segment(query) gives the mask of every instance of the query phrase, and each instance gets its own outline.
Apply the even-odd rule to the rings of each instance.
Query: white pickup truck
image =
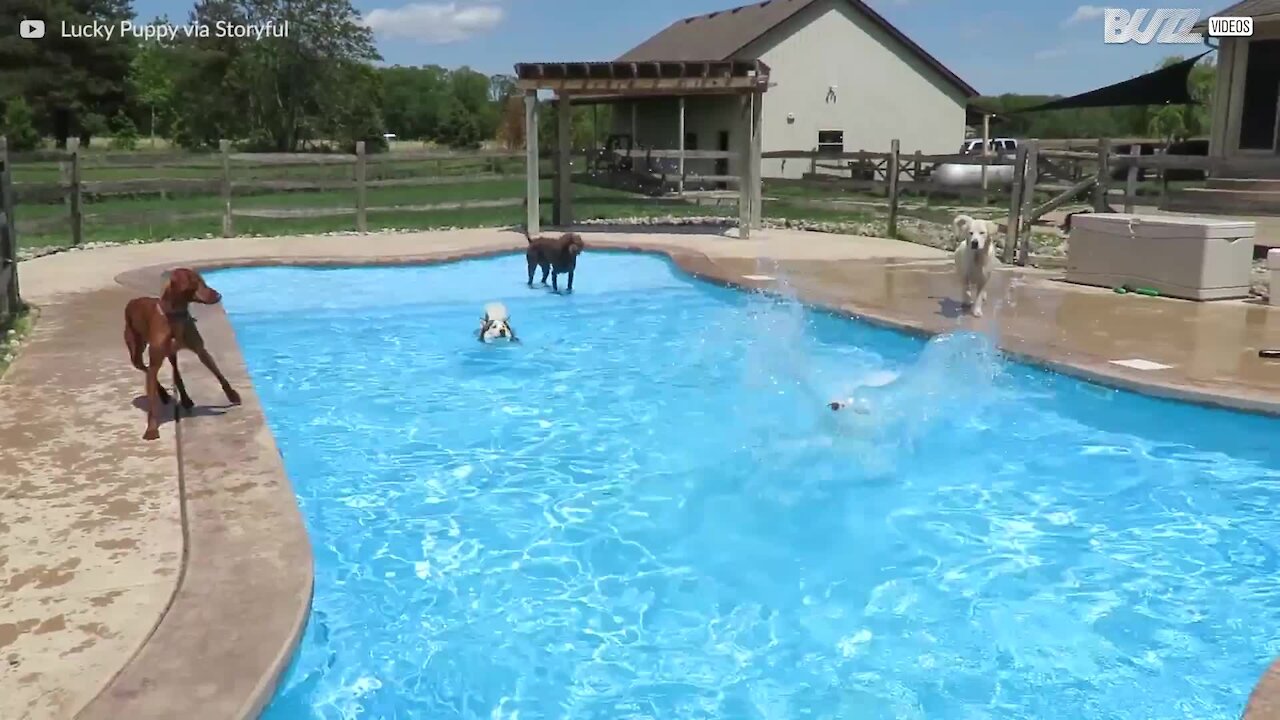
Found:
[[[1016,153],[1017,147],[1017,140],[1010,138],[992,138],[989,142],[989,152],[992,154],[1011,154]],[[982,146],[982,138],[966,139],[961,147],[960,154],[980,154]]]

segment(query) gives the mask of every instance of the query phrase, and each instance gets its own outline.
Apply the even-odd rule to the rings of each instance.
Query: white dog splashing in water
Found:
[[[491,342],[501,340],[507,340],[511,342],[519,342],[511,325],[508,311],[504,304],[499,302],[486,304],[478,335],[479,342]]]
[[[985,299],[987,285],[996,261],[994,240],[999,227],[991,220],[979,220],[966,215],[959,215],[952,221],[957,244],[955,255],[955,270],[963,290],[963,306],[971,312],[974,317],[982,317],[982,306]]]
[[[884,370],[872,372],[855,383],[848,398],[830,401],[827,406],[833,411],[850,410],[863,415],[900,416],[919,420],[939,414],[960,417],[976,408],[992,397],[991,388],[1001,369],[999,354],[990,338],[980,333],[958,332],[936,336],[928,341],[917,358],[900,372]]]
[[[838,411],[848,409],[860,414],[870,414],[871,410],[869,400],[859,391],[864,388],[874,388],[887,387],[899,379],[900,373],[885,370],[872,373],[855,384],[852,390],[853,394],[843,399],[834,400],[828,403],[828,407],[833,411]]]

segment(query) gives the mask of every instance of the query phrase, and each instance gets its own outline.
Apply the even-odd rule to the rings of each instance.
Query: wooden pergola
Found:
[[[759,60],[689,62],[575,62],[521,63],[516,65],[517,88],[525,92],[527,199],[527,233],[531,236],[540,233],[538,119],[538,90],[548,90],[556,92],[557,130],[553,202],[553,225],[566,226],[573,222],[570,158],[572,105],[675,96],[679,101],[679,147],[671,150],[648,150],[649,156],[667,155],[678,159],[680,176],[683,180],[686,155],[694,152],[685,150],[685,98],[691,96],[726,95],[740,97],[740,140],[737,151],[696,151],[698,159],[729,159],[737,154],[741,166],[738,176],[740,237],[748,237],[752,227],[760,227],[762,213],[761,176],[761,120],[762,98],[769,85],[769,67]]]

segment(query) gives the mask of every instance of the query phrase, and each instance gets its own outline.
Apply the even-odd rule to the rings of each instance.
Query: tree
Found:
[[[484,137],[476,121],[474,114],[456,97],[451,97],[447,102],[444,119],[441,130],[441,141],[455,149],[475,149],[479,147]]]
[[[212,147],[222,138],[234,139],[251,148],[296,152],[305,144],[322,139],[317,135],[340,124],[352,126],[352,113],[362,110],[369,116],[359,122],[364,125],[381,125],[377,106],[343,104],[340,119],[332,96],[351,78],[351,67],[379,59],[369,29],[361,23],[349,0],[200,0],[191,14],[193,22],[212,24],[220,20],[236,23],[288,25],[288,37],[238,38],[192,38],[181,43],[181,69],[175,82],[174,106],[179,111],[175,140],[188,147]]]
[[[382,112],[387,129],[402,138],[428,140],[439,137],[443,107],[449,94],[448,71],[441,67],[434,66],[408,67],[397,66],[378,70],[383,92]]]
[[[497,138],[507,150],[512,151],[523,148],[525,143],[525,104],[523,99],[517,96],[507,97],[503,107]]]
[[[23,18],[42,18],[51,29],[43,40],[0,42],[0,97],[22,96],[32,105],[38,128],[53,136],[58,147],[65,147],[67,138],[76,134],[86,146],[93,134],[81,120],[87,112],[109,117],[125,105],[127,94],[125,79],[132,51],[131,39],[115,34],[111,39],[65,37],[55,29],[63,23],[74,25],[104,24],[112,27],[134,17],[129,0],[4,0],[0,5],[0,27],[10,34]]]
[[[6,103],[2,123],[0,123],[0,134],[6,137],[9,149],[15,151],[27,151],[35,149],[40,145],[41,136],[35,126],[32,110],[29,104],[21,97],[13,97]]]
[[[381,86],[380,77],[372,67],[364,64],[349,63],[340,68],[342,82],[335,86],[330,102],[331,106],[325,131],[326,136],[336,141],[344,152],[354,153],[356,141],[365,141],[366,152],[380,152],[387,148],[385,129],[379,109],[381,105]]]
[[[470,113],[479,133],[485,138],[495,138],[499,119],[498,106],[492,101],[490,93],[490,78],[465,66],[449,73],[450,94]]]
[[[140,44],[131,62],[128,80],[130,88],[135,98],[149,110],[150,118],[148,129],[151,140],[151,146],[155,146],[157,131],[157,115],[163,120],[169,116],[174,90],[174,75],[171,69],[171,63],[175,61],[174,52],[155,41],[148,41]],[[161,18],[156,21],[157,24],[167,24],[167,20]]]
[[[1160,138],[1166,146],[1175,141],[1186,139],[1189,135],[1186,120],[1186,112],[1183,107],[1172,105],[1166,105],[1155,112],[1151,115],[1147,130],[1150,135]]]

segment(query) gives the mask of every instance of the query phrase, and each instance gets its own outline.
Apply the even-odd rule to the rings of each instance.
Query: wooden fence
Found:
[[[435,151],[368,154],[359,142],[355,154],[269,153],[236,153],[225,140],[217,153],[123,153],[85,154],[73,138],[65,151],[42,151],[17,155],[19,162],[56,164],[58,179],[16,183],[17,201],[27,205],[63,205],[65,213],[23,221],[28,232],[67,228],[72,246],[83,243],[87,207],[96,201],[145,196],[167,199],[192,196],[218,197],[216,208],[179,211],[129,211],[129,223],[161,223],[200,219],[219,219],[223,236],[235,236],[238,218],[278,219],[352,216],[355,230],[367,231],[369,213],[382,211],[423,212],[521,207],[526,203],[523,191],[502,197],[401,205],[370,205],[370,190],[381,188],[426,188],[461,184],[524,180],[525,153],[500,152],[452,153]],[[737,184],[736,175],[673,174],[658,165],[677,156],[677,151],[638,148],[611,153],[613,163],[627,156],[655,187],[617,188],[660,193],[714,183]],[[239,200],[245,196],[297,192],[338,192],[350,198],[328,207],[289,207],[287,200],[272,208]],[[574,153],[574,181],[611,187],[604,179],[591,180],[589,176],[601,165],[601,158]],[[592,197],[592,204],[684,204],[677,198]],[[85,180],[86,172],[153,170],[161,177]],[[541,154],[539,179],[554,179],[553,152]],[[728,158],[733,153],[713,151],[685,151],[685,157],[699,160]],[[554,206],[559,183],[541,202]],[[301,176],[279,177],[282,172]]]
[[[5,137],[0,137],[0,328],[4,328],[22,307],[19,291],[17,253],[17,235],[15,226],[14,209],[15,202],[12,190],[10,158]]]
[[[1056,141],[1046,148],[1037,140],[1023,141],[1015,155],[928,155],[918,152],[901,154],[897,140],[892,141],[890,152],[858,152],[782,151],[763,153],[766,159],[801,160],[810,166],[801,180],[770,180],[774,183],[877,193],[887,198],[890,236],[897,235],[898,204],[903,193],[979,198],[985,202],[1004,199],[1009,210],[1003,261],[1023,265],[1029,261],[1031,228],[1043,216],[1072,202],[1086,202],[1096,211],[1121,210],[1132,213],[1138,204],[1166,205],[1170,190],[1171,174],[1175,171],[1202,177],[1267,175],[1280,176],[1280,158],[1225,159],[1191,155],[1141,154],[1140,144],[1130,139],[1123,143],[1133,154],[1116,154],[1114,141],[1104,138],[1091,141],[1074,141],[1067,146],[1075,149],[1058,149],[1063,143]],[[987,181],[987,187],[941,183],[935,173],[942,165],[1005,167],[1012,181],[1006,184]],[[1155,178],[1156,194],[1143,196],[1141,181]]]
[[[367,154],[363,143],[358,143],[356,154],[260,153],[233,153],[228,141],[223,141],[217,154],[174,153],[161,155],[117,153],[92,156],[95,170],[153,169],[161,173],[194,173],[198,177],[156,177],[85,181],[86,156],[72,139],[66,151],[26,153],[14,159],[27,162],[58,162],[60,178],[55,182],[19,182],[15,187],[18,201],[27,204],[64,204],[67,214],[27,223],[28,229],[67,225],[73,246],[83,242],[86,200],[153,195],[165,199],[184,196],[217,196],[220,209],[173,212],[134,212],[129,215],[130,222],[168,222],[202,218],[220,218],[223,236],[234,236],[237,217],[289,218],[353,215],[357,229],[365,231],[370,211],[425,211],[522,205],[522,198],[453,202],[405,206],[370,206],[367,200],[370,188],[423,187],[523,178],[523,153],[484,153],[461,155],[434,152]],[[236,198],[249,195],[307,191],[312,192],[350,192],[350,204],[320,208],[237,208]],[[254,177],[262,171],[318,170],[305,177]],[[388,177],[369,178],[370,166],[392,169]],[[417,164],[414,173],[396,173],[394,165]]]
[[[525,154],[496,152],[465,154],[422,152],[367,154],[361,144],[355,154],[235,154],[225,140],[216,154],[92,154],[90,170],[143,168],[173,175],[185,170],[196,177],[152,177],[85,181],[86,157],[74,143],[65,151],[13,154],[12,161],[58,162],[58,181],[8,183],[10,162],[4,164],[7,192],[1,263],[17,255],[12,203],[54,204],[66,207],[62,216],[23,220],[25,232],[49,223],[69,227],[72,244],[83,242],[86,202],[123,195],[201,195],[218,201],[184,212],[128,211],[128,222],[156,222],[206,218],[227,236],[236,234],[237,219],[351,216],[356,230],[367,230],[369,213],[377,211],[433,211],[524,206],[523,188],[505,196],[414,205],[370,205],[370,189],[433,186],[524,179]],[[779,151],[763,153],[763,159],[795,160],[808,165],[802,179],[767,179],[769,188],[794,186],[824,189],[828,198],[786,198],[794,206],[832,208],[829,190],[874,192],[887,199],[889,235],[896,235],[900,199],[906,194],[982,199],[1008,209],[1005,262],[1028,263],[1031,227],[1046,214],[1073,202],[1087,203],[1097,211],[1113,207],[1131,211],[1140,201],[1165,203],[1171,171],[1216,175],[1263,170],[1280,172],[1280,160],[1225,160],[1201,156],[1116,154],[1112,139],[1072,142],[1069,149],[1046,147],[1036,140],[1024,141],[1016,155],[903,153],[896,139],[888,152]],[[681,160],[726,161],[735,156],[732,152],[639,148],[577,157],[574,182],[589,181],[583,176],[628,157],[634,170],[655,185],[657,193],[675,189],[679,197],[647,198],[617,196],[592,199],[593,204],[632,204],[641,200],[661,204],[681,204],[698,194],[684,192],[701,184],[737,185],[741,180],[733,174],[699,174]],[[336,192],[347,198],[328,207],[278,208],[242,200],[249,195],[299,191]],[[939,180],[942,166],[987,168],[987,187],[958,185]],[[1139,185],[1146,174],[1156,177],[1157,187]],[[13,270],[9,302],[16,302],[16,274]],[[537,177],[548,179],[557,176],[544,165]],[[662,164],[677,159],[676,170]],[[1133,143],[1120,146],[1141,152]],[[545,201],[555,203],[555,191]]]

